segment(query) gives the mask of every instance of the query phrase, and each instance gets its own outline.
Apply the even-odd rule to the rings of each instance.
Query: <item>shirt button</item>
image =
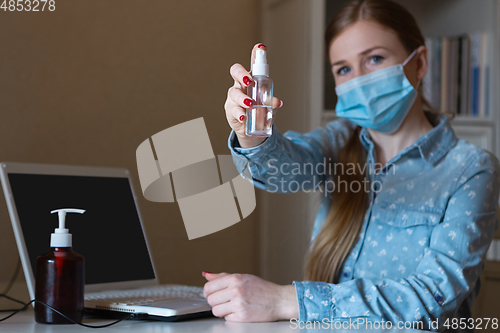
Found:
[[[439,295],[438,294],[435,298],[437,301],[438,302],[440,303],[442,301],[442,297]]]
[[[348,277],[348,273],[343,273],[344,278],[345,277]]]

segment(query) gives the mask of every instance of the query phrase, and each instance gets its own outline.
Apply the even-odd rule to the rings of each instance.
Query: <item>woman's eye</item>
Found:
[[[375,55],[370,57],[370,64],[379,64],[384,58],[384,57],[377,55]]]
[[[338,71],[337,69],[337,74],[339,75],[343,75],[347,74],[350,70],[350,68],[348,67],[344,67],[340,68]]]

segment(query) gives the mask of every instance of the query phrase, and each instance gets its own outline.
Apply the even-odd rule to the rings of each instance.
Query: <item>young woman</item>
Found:
[[[269,321],[297,318],[301,321],[341,321],[358,318],[374,321],[391,321],[395,326],[420,320],[423,329],[441,329],[448,318],[471,319],[471,306],[478,293],[486,253],[498,224],[497,214],[500,179],[500,165],[494,155],[456,137],[447,116],[433,111],[422,95],[422,80],[428,68],[427,52],[422,34],[411,14],[398,4],[387,0],[359,0],[348,3],[327,27],[326,42],[338,97],[336,112],[339,118],[311,132],[303,134],[292,131],[281,134],[274,125],[270,138],[245,137],[245,111],[253,102],[244,92],[251,74],[240,64],[234,64],[230,72],[236,83],[229,90],[225,107],[227,119],[232,130],[228,143],[240,174],[248,167],[256,187],[274,192],[291,192],[286,185],[296,181],[304,191],[315,188],[317,181],[325,194],[316,219],[306,265],[306,281],[294,281],[292,285],[280,286],[251,275],[203,272],[207,281],[204,293],[215,315],[233,321]],[[330,162],[327,174],[305,167],[291,173],[293,165],[320,164]],[[275,97],[274,108],[281,107],[283,103]],[[252,56],[258,47],[266,48],[261,44],[254,46]],[[431,327],[430,322],[438,323],[438,327]]]

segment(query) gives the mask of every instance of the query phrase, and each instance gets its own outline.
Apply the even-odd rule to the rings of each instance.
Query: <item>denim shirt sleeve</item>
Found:
[[[439,327],[438,331],[442,331],[446,318],[452,317],[459,306],[475,287],[483,268],[486,252],[498,227],[497,215],[500,183],[500,169],[497,158],[482,150],[481,153],[469,159],[463,169],[463,173],[458,175],[455,188],[451,195],[442,221],[433,228],[429,244],[424,250],[423,256],[415,271],[409,273],[406,278],[397,280],[386,278],[376,281],[364,278],[358,278],[335,284],[306,281],[298,282],[294,280],[299,306],[299,321],[345,320],[354,317],[377,318],[394,322],[421,321],[426,329],[434,330],[428,326],[428,322],[438,319]]]
[[[229,135],[228,146],[233,157],[233,161],[242,177],[245,177],[243,172],[247,167],[252,177],[255,187],[272,192],[285,193],[307,190],[316,189],[321,185],[325,178],[325,170],[320,165],[325,165],[325,160],[323,152],[322,126],[312,131],[304,134],[290,130],[281,135],[275,124],[273,124],[272,135],[259,145],[249,148],[241,148],[233,129]],[[329,127],[326,132],[327,140],[331,142],[334,158],[352,132],[356,125],[349,121],[339,118],[324,126]]]

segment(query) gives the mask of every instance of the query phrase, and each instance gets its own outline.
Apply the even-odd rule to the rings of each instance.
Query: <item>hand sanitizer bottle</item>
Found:
[[[273,81],[269,77],[269,67],[267,63],[266,51],[261,49],[257,49],[256,54],[255,61],[252,65],[252,71],[253,81],[247,88],[247,95],[254,100],[253,106],[246,111],[246,136],[255,136],[268,137],[272,135],[273,112],[272,106],[273,94]]]
[[[51,235],[50,251],[38,257],[36,261],[35,292],[35,299],[46,303],[62,313],[76,322],[81,323],[83,315],[84,297],[84,258],[76,253],[72,251],[72,236],[65,227],[65,221],[66,213],[78,213],[83,214],[86,210],[74,209],[60,209],[51,211],[51,213],[58,213],[59,221],[59,226]],[[37,323],[52,324],[71,324],[71,322],[40,303],[35,303],[35,319]]]

